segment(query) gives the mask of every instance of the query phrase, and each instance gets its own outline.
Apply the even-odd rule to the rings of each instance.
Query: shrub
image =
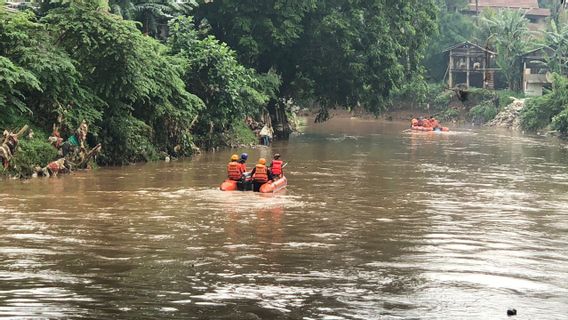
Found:
[[[545,127],[550,124],[554,117],[563,111],[568,105],[568,78],[558,75],[554,75],[553,89],[542,96],[533,98],[527,101],[526,105],[521,112],[521,126],[526,130],[534,131]],[[561,123],[563,116],[560,116],[557,123]]]
[[[237,145],[247,145],[256,144],[258,141],[257,137],[253,131],[251,131],[249,127],[242,121],[234,121],[233,125],[227,134],[227,144],[232,146]]]
[[[26,139],[21,139],[18,146],[18,149],[15,155],[12,159],[10,168],[7,172],[22,177],[28,177],[32,175],[34,171],[34,167],[37,166],[44,167],[50,162],[56,159],[57,155],[57,150],[52,145],[48,143],[46,138],[39,135],[32,140]]]
[[[445,111],[449,106],[454,96],[454,92],[449,90],[439,92],[433,99],[433,103],[432,106],[434,110],[439,111]]]
[[[496,107],[494,102],[490,101],[484,101],[474,107],[469,111],[469,115],[474,123],[479,123],[477,124],[485,123],[493,119],[497,115],[498,111],[497,107]]]
[[[450,121],[459,119],[460,114],[459,110],[458,110],[454,108],[449,108],[439,113],[438,117],[440,121]]]
[[[566,108],[561,112],[552,118],[552,127],[559,132],[565,136],[568,132],[568,108]]]

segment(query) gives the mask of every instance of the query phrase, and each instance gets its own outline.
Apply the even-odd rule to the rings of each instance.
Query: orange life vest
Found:
[[[438,121],[434,118],[433,117],[430,121],[433,128],[436,128],[440,126]]]
[[[243,173],[247,171],[246,163],[242,162],[244,163],[239,163],[241,167],[241,169]]]
[[[261,164],[257,164],[255,168],[255,172],[253,176],[253,180],[259,183],[264,183],[268,182],[268,170],[266,166]]]
[[[240,163],[233,161],[227,165],[228,178],[237,181],[241,179],[242,175],[242,168]]]
[[[281,160],[274,160],[273,159],[271,168],[272,174],[277,175],[281,175],[282,173],[282,169],[283,161]]]

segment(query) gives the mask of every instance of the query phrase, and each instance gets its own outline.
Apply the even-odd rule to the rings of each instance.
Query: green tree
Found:
[[[168,21],[180,14],[190,12],[198,3],[194,0],[182,2],[175,0],[110,0],[110,5],[112,12],[121,16],[126,19],[139,21],[142,25],[142,29],[143,33],[160,38],[163,31],[165,31]]]
[[[238,50],[240,61],[262,72],[273,69],[282,75],[283,83],[280,94],[284,98],[291,98],[306,103],[318,103],[321,107],[324,120],[327,108],[339,105],[344,106],[363,105],[370,110],[378,112],[384,108],[392,89],[402,84],[420,71],[420,65],[428,39],[435,29],[436,15],[437,10],[433,0],[423,1],[354,1],[350,0],[292,1],[274,0],[261,2],[229,0],[209,3],[200,7],[198,17],[207,19],[217,37]]]
[[[472,18],[457,11],[463,8],[467,5],[467,1],[438,0],[438,5],[440,9],[438,28],[436,35],[432,37],[427,48],[424,64],[427,70],[430,80],[438,81],[442,81],[446,74],[447,66],[447,57],[442,52],[446,49],[456,44],[471,40],[474,30],[474,23]]]
[[[149,159],[155,155],[156,148],[171,150],[176,145],[190,146],[192,121],[203,106],[202,101],[185,90],[184,82],[181,78],[182,70],[177,60],[170,58],[166,55],[166,48],[155,40],[140,33],[133,22],[125,21],[119,17],[98,9],[97,5],[73,5],[50,10],[43,21],[48,24],[50,32],[59,40],[59,44],[77,63],[78,70],[84,75],[84,82],[106,105],[98,110],[104,114],[99,124],[105,147],[102,161],[110,163],[119,163]],[[158,126],[160,131],[156,133]]]
[[[13,63],[11,68],[4,64],[6,72],[11,71],[12,73],[6,73],[4,79],[11,79],[12,86],[18,83],[17,79],[25,82],[18,85],[18,99],[12,97],[10,105],[18,107],[19,114],[26,113],[34,120],[35,124],[46,129],[50,128],[58,115],[65,112],[69,113],[64,125],[74,126],[84,119],[91,121],[100,120],[100,112],[86,112],[81,107],[87,104],[94,105],[102,103],[81,84],[82,77],[75,66],[75,62],[64,52],[54,45],[54,40],[41,24],[33,21],[35,17],[29,12],[7,14],[0,12],[0,54]],[[79,105],[79,107],[70,108],[70,104]],[[9,92],[7,87],[3,92]],[[19,78],[12,78],[17,74]],[[13,73],[17,69],[17,73]]]
[[[530,48],[531,36],[528,27],[529,22],[522,10],[500,10],[495,13],[488,11],[484,12],[480,18],[479,33],[484,41],[493,46],[498,54],[496,62],[507,80],[509,89],[516,91],[520,90],[520,81],[522,73],[520,65],[520,56]]]
[[[553,20],[550,24],[550,30],[544,33],[544,46],[547,50],[546,64],[551,71],[561,74],[566,75],[568,71],[568,26],[564,24],[557,25]]]
[[[238,52],[240,61],[249,67],[253,67],[264,73],[274,66],[276,60],[283,57],[277,53],[288,47],[303,36],[304,28],[304,18],[316,8],[317,0],[268,0],[264,1],[246,0],[230,0],[226,1],[210,1],[199,6],[198,18],[205,18],[211,26],[214,34],[219,40],[228,44]]]
[[[184,61],[183,79],[188,90],[194,93],[205,102],[206,108],[199,116],[195,131],[201,137],[213,138],[217,135],[229,130],[234,121],[243,121],[246,115],[252,115],[259,114],[266,105],[271,95],[280,84],[278,80],[271,82],[265,78],[258,76],[253,69],[246,68],[238,63],[235,52],[212,36],[201,37],[194,25],[191,17],[173,19],[170,25],[171,33],[168,43],[171,52]],[[207,139],[206,143],[212,143],[211,139]]]
[[[553,121],[553,127],[560,129],[563,133],[567,133],[568,123],[568,113],[566,110],[568,107],[568,78],[554,73],[552,89],[540,97],[536,97],[528,100],[527,105],[521,110],[521,125],[526,130],[535,131],[545,127]]]

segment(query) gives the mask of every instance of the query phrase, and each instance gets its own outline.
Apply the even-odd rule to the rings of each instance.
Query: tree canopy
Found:
[[[384,109],[393,90],[422,73],[421,64],[430,35],[435,31],[438,11],[434,1],[336,0],[201,1],[149,0],[39,0],[35,11],[8,13],[0,5],[0,104],[6,112],[0,117],[0,122],[6,126],[24,119],[31,120],[33,125],[46,131],[61,118],[63,132],[69,134],[84,120],[91,124],[91,130],[105,146],[100,162],[122,163],[152,158],[159,151],[184,150],[188,154],[196,141],[205,146],[213,146],[212,137],[229,131],[235,122],[269,111],[285,112],[283,101],[291,101],[304,106],[318,106],[322,109],[320,120],[325,120],[328,108],[360,105],[376,113]]]
[[[289,1],[275,0],[258,2],[230,0],[217,1],[201,6],[198,11],[198,17],[207,20],[216,36],[238,50],[240,62],[262,71],[275,70],[282,75],[281,96],[321,105],[324,110],[330,107],[361,104],[369,110],[379,112],[384,108],[392,89],[401,85],[419,71],[425,48],[429,38],[436,28],[437,9],[433,1],[411,1],[397,2],[380,0],[366,1],[340,0],[305,1]]]

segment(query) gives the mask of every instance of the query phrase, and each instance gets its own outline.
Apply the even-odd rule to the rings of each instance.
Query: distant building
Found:
[[[539,7],[538,0],[469,0],[468,6],[464,11],[464,13],[468,13],[474,15],[486,9],[492,9],[496,10],[501,9],[514,9],[518,10],[521,9],[526,12],[526,16],[531,23],[530,28],[534,30],[543,28],[546,24],[546,18],[550,17],[551,13],[549,9]]]
[[[546,57],[551,53],[549,48],[539,48],[526,53],[520,57],[523,65],[523,91],[526,96],[542,96],[544,88],[550,88],[551,84],[549,70],[545,63]]]
[[[466,41],[458,44],[445,50],[444,53],[448,55],[449,59],[447,71],[448,86],[452,88],[457,85],[465,85],[466,88],[475,87],[489,89],[495,89],[495,73],[500,70],[495,66],[495,61],[496,53],[471,42]]]
[[[5,5],[9,11],[16,11],[20,6],[31,5],[32,1],[30,0],[9,0],[5,2]]]

